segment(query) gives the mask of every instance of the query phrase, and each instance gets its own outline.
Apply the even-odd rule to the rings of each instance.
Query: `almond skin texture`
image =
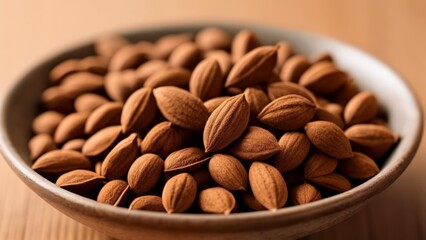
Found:
[[[130,168],[127,175],[128,183],[132,192],[137,193],[135,194],[141,195],[146,193],[153,189],[157,184],[162,174],[164,166],[163,161],[158,155],[148,153],[143,155],[136,159]]]
[[[222,97],[218,97],[210,99],[204,102],[204,104],[210,114],[221,104],[226,100],[230,98],[229,96],[220,96]]]
[[[348,179],[347,179],[343,176],[339,174],[333,173],[330,174],[310,179],[312,182],[320,186],[339,193],[344,192],[351,189],[351,185]]]
[[[360,92],[351,99],[347,104],[344,110],[344,119],[347,125],[352,125],[360,123],[364,123],[368,122],[374,118],[377,114],[379,109],[379,105],[377,100],[375,96],[370,92]]]
[[[330,174],[335,171],[336,167],[337,169],[338,160],[323,154],[318,153],[314,153],[306,162],[304,168],[304,174],[305,178],[309,179],[326,175]]]
[[[165,160],[164,165],[164,172],[173,174],[185,172],[189,172],[198,169],[204,163],[209,160],[206,153],[202,149],[194,147],[189,147],[174,152],[169,155]]]
[[[141,149],[143,153],[154,153],[158,155],[163,158],[165,158],[171,153],[181,148],[183,141],[183,137],[180,129],[176,126],[171,123],[166,121],[167,122],[162,122],[153,127],[147,134],[143,140],[141,145]]]
[[[122,111],[122,104],[117,102],[109,102],[102,105],[93,111],[88,118],[85,124],[84,130],[86,134],[92,134],[108,126],[114,125],[118,125],[120,122],[120,118]]]
[[[319,190],[312,185],[308,183],[304,183],[304,184],[299,185],[291,189],[291,196],[292,200],[295,205],[299,205],[308,203],[316,201],[321,199],[321,194]]]
[[[376,175],[380,170],[374,160],[367,156],[363,154],[358,152],[354,152],[354,156],[350,158],[343,160],[339,162],[339,170],[346,176],[353,179],[368,179]]]
[[[250,108],[242,93],[226,100],[218,107],[214,110],[208,119],[205,126],[203,136],[204,146],[206,152],[213,152],[218,151],[226,147],[235,140],[240,137],[248,125],[250,114]]]
[[[182,88],[187,88],[189,84],[191,76],[191,72],[186,69],[182,68],[174,68],[168,69],[169,68],[162,70],[152,74],[144,83],[144,87],[155,88],[163,86],[174,86]]]
[[[202,30],[197,34],[195,38],[195,42],[200,49],[204,51],[207,51],[217,49],[229,49],[231,44],[231,37],[228,33],[221,29],[220,28],[210,27],[211,28],[206,28]]]
[[[324,153],[328,155],[337,159],[349,158],[353,156],[352,149],[349,140],[345,135],[343,131],[335,124],[330,122],[324,121],[314,121],[306,124],[305,129],[307,135],[312,144],[318,149]]]
[[[30,154],[31,159],[35,160],[36,159],[42,155],[50,151],[57,149],[57,147],[52,137],[48,134],[39,134],[33,137],[32,137],[28,143],[28,147]]]
[[[247,191],[241,193],[241,198],[246,206],[252,210],[257,211],[266,210],[266,208],[259,203],[256,199],[251,192],[247,192]]]
[[[310,67],[310,63],[309,62],[304,56],[300,55],[295,55],[287,60],[284,65],[280,74],[281,79],[284,81],[297,83],[304,72]]]
[[[340,116],[332,113],[321,107],[318,107],[315,115],[313,119],[313,121],[328,121],[333,123],[337,125],[343,130],[345,129],[345,124]]]
[[[63,143],[71,139],[80,137],[84,135],[84,127],[89,116],[89,112],[76,112],[78,113],[73,113],[66,116],[61,122],[58,126],[55,132],[54,139],[56,143]]]
[[[214,59],[218,62],[221,69],[223,75],[226,76],[229,72],[233,65],[231,57],[229,53],[225,51],[221,50],[213,50],[215,51],[210,51],[206,53],[205,54],[205,58],[210,58]]]
[[[108,154],[102,164],[102,175],[108,179],[112,180],[113,179],[119,179],[125,176],[133,163],[137,157],[138,153],[137,134],[134,133],[129,136],[117,144]]]
[[[197,65],[192,73],[191,78],[189,84],[189,91],[195,96],[199,98],[203,101],[216,97],[220,96],[222,91],[223,81],[224,76],[223,75],[219,64],[216,60],[211,58],[208,58],[200,62],[198,65]]]
[[[248,161],[262,161],[267,159],[271,157],[277,153],[281,149],[277,141],[273,134],[266,130],[262,128],[253,126],[249,126],[243,135],[230,146],[229,151],[232,155],[240,159]]]
[[[203,212],[220,214],[229,215],[236,205],[236,201],[232,193],[225,189],[220,187],[216,187],[212,188],[209,188],[201,191],[198,196],[198,204],[200,208]]]
[[[309,153],[310,147],[310,142],[306,134],[299,132],[287,132],[282,136],[278,142],[280,149],[276,155],[274,161],[274,166],[281,172],[288,172],[294,169],[300,165]]]
[[[105,179],[101,176],[92,171],[84,170],[78,169],[80,170],[74,170],[66,173],[62,175],[57,179],[56,184],[58,186],[69,191],[82,195],[84,195],[91,192],[102,183]]]
[[[176,87],[168,86],[170,87],[162,87],[154,89],[154,95],[157,102],[158,107],[165,118],[174,124],[183,128],[200,131],[203,130],[209,115],[208,111],[201,100],[192,95],[188,92],[184,90],[180,89]]]
[[[53,177],[57,177],[67,172],[78,169],[89,169],[91,166],[91,161],[82,154],[76,151],[66,150],[54,150],[49,152],[48,152],[37,159],[37,161],[32,165],[32,169],[44,176]]]
[[[343,72],[337,69],[335,65],[329,62],[320,62],[313,65],[307,70],[304,73],[301,77],[299,83],[318,95],[325,95],[333,93],[337,91],[341,87],[344,85],[347,79],[347,75]]]
[[[103,186],[98,195],[97,200],[99,202],[109,204],[115,206],[123,206],[126,201],[128,197],[129,187],[127,183],[125,181],[121,180],[112,180]]]
[[[255,88],[246,88],[244,92],[245,99],[246,99],[250,107],[250,116],[256,118],[257,116],[268,103],[270,102],[268,97],[262,90]]]
[[[254,85],[262,83],[269,79],[275,66],[277,57],[277,52],[276,47],[268,46],[262,46],[264,47],[259,47],[251,51],[245,55],[237,62],[235,64],[231,70],[225,83],[225,87],[245,87]]]
[[[270,83],[267,88],[268,94],[269,99],[272,101],[276,99],[287,95],[294,94],[302,96],[310,100],[315,103],[317,102],[315,95],[310,91],[304,87],[298,84],[290,82],[273,82],[275,83]]]
[[[113,145],[113,143],[117,140],[121,133],[121,126],[111,126],[102,129],[90,137],[84,144],[82,149],[82,153],[87,156],[95,156],[99,155],[103,153],[109,148]]]
[[[41,134],[43,133],[48,134],[52,136],[54,135],[56,129],[65,116],[61,113],[53,111],[47,111],[42,113],[35,118],[32,123],[32,127],[33,131],[37,134]]]
[[[140,210],[151,211],[162,212],[166,212],[163,206],[161,197],[150,195],[146,195],[148,196],[142,196],[137,198],[133,200],[129,207],[129,210]]]
[[[121,121],[122,131],[126,134],[130,132],[138,132],[147,127],[154,120],[157,108],[155,100],[151,88],[143,88],[133,93],[124,104],[121,116]]]
[[[278,209],[283,207],[287,201],[288,197],[288,193],[286,184],[283,177],[277,169],[270,165],[265,163],[259,162],[253,162],[249,170],[249,180],[251,189],[256,200],[266,208],[272,211],[276,211]]]
[[[301,128],[309,121],[314,117],[316,111],[316,107],[314,103],[307,99],[301,96],[292,94],[290,95],[284,96],[275,100],[270,103],[259,113],[258,118],[261,122],[276,129],[288,131],[299,129]]]
[[[171,54],[168,61],[170,66],[173,67],[177,67],[189,69],[194,69],[194,68],[197,64],[201,58],[201,52],[195,44],[191,42],[186,42],[177,47]]]
[[[247,184],[247,173],[244,167],[239,160],[234,157],[230,155],[222,154],[214,154],[211,158],[209,162],[209,166],[208,166],[211,177],[220,185],[228,190],[233,191],[242,190],[246,190]]]
[[[74,108],[75,108],[77,112],[83,112],[87,111],[90,112],[94,110],[100,106],[108,102],[108,99],[100,95],[91,93],[86,93],[88,94],[83,94],[76,98],[74,102]]]
[[[182,173],[173,177],[167,181],[164,187],[162,194],[162,199],[163,205],[167,212],[168,213],[178,213],[185,212],[192,204],[196,197],[197,189],[197,184],[194,178],[190,174],[186,173]]]
[[[253,49],[254,49],[260,46],[260,42],[259,41],[253,32],[249,30],[242,30],[236,34],[232,42],[231,51],[232,60],[234,63],[238,61],[247,53]]]

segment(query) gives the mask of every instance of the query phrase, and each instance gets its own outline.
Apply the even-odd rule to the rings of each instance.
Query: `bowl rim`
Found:
[[[264,211],[237,213],[226,216],[209,214],[169,214],[145,211],[129,211],[125,208],[119,208],[97,202],[70,192],[58,187],[31,169],[15,150],[7,134],[6,115],[7,106],[10,105],[11,98],[23,83],[30,71],[40,66],[53,58],[51,57],[45,59],[34,66],[10,86],[1,100],[0,111],[0,149],[4,158],[17,175],[28,185],[31,181],[38,185],[40,191],[47,191],[54,197],[68,201],[68,206],[78,211],[83,211],[87,214],[107,217],[149,225],[156,228],[156,222],[161,222],[172,227],[181,224],[196,226],[195,232],[207,229],[216,229],[231,225],[247,228],[254,225],[264,225],[277,219],[288,221],[299,221],[314,216],[320,216],[343,209],[354,204],[363,202],[391,185],[402,173],[407,167],[413,158],[419,146],[423,131],[423,115],[420,102],[413,89],[397,72],[382,61],[364,51],[338,40],[320,35],[278,26],[247,23],[229,23],[205,22],[195,24],[181,23],[170,25],[156,25],[140,28],[120,34],[125,36],[139,34],[152,31],[170,32],[177,28],[183,28],[194,29],[209,26],[215,26],[227,28],[261,28],[273,31],[285,32],[307,38],[321,39],[358,52],[376,62],[397,77],[399,82],[406,88],[410,95],[405,96],[413,102],[415,118],[408,134],[400,142],[396,148],[406,148],[394,156],[395,160],[380,171],[378,175],[351,190],[304,205],[293,206],[280,209],[275,212]],[[76,47],[71,47],[52,55],[56,56],[75,49]],[[251,225],[239,225],[242,221],[251,222]],[[77,46],[85,46],[85,44],[78,44]]]

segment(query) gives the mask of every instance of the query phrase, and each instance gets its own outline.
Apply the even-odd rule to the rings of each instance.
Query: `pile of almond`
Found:
[[[310,58],[297,54],[288,42],[282,41],[273,45],[263,45],[251,30],[242,30],[234,36],[219,28],[204,28],[194,35],[183,33],[166,35],[153,42],[144,41],[132,42],[118,36],[104,38],[95,43],[93,56],[64,60],[50,71],[50,86],[41,95],[42,111],[33,121],[34,136],[29,142],[30,157],[34,160],[33,169],[66,190],[109,204],[136,210],[163,211],[169,213],[197,212],[225,214],[268,209],[274,211],[283,207],[308,203],[348,190],[379,173],[381,163],[398,140],[398,135],[388,128],[383,111],[373,93],[358,90],[350,76],[336,66],[330,53]]]

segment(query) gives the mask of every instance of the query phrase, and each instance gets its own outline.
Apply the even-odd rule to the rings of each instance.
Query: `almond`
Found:
[[[233,64],[232,61],[230,54],[225,51],[221,50],[212,50],[214,51],[209,51],[205,53],[205,58],[209,58],[214,59],[218,62],[222,72],[223,76],[226,76],[229,72],[232,67]]]
[[[315,115],[313,119],[313,121],[328,121],[333,123],[340,127],[343,131],[345,128],[345,124],[340,116],[334,114],[321,107],[318,107]]]
[[[217,184],[215,183],[214,179],[211,176],[208,169],[204,168],[201,168],[190,173],[193,176],[197,183],[197,188],[198,190],[202,190],[213,186]]]
[[[89,56],[80,60],[77,65],[77,70],[80,71],[85,71],[98,74],[100,75],[104,75],[107,71],[108,62],[106,61],[108,60],[103,57],[97,56]]]
[[[201,58],[201,52],[195,44],[191,42],[185,42],[180,45],[175,49],[174,49],[169,58],[168,62],[171,67],[175,67],[184,68],[192,70],[197,64]]]
[[[62,113],[70,113],[74,111],[74,108],[73,103],[74,99],[67,96],[63,95],[60,88],[58,87],[50,87],[48,88],[42,92],[41,99],[43,106],[45,109]]]
[[[90,160],[80,153],[76,151],[66,150],[53,150],[46,153],[38,158],[32,166],[32,169],[41,174],[45,176],[57,177],[67,172],[78,169],[89,169],[91,166]]]
[[[241,194],[241,198],[246,206],[250,209],[256,211],[266,210],[266,208],[259,203],[256,199],[251,192],[242,192]]]
[[[313,64],[317,63],[322,62],[324,61],[333,63],[334,62],[333,57],[329,54],[331,53],[323,52],[325,53],[321,53],[315,56],[312,62],[313,62]]]
[[[344,84],[331,96],[332,101],[337,103],[343,106],[345,106],[350,99],[358,93],[358,90],[353,80],[348,77]]]
[[[140,79],[141,83],[143,83],[151,76],[157,72],[160,72],[169,68],[168,64],[166,61],[162,60],[150,60],[141,65],[137,68],[135,73],[136,73],[138,79]]]
[[[178,126],[188,129],[193,130],[201,131],[204,127],[209,116],[208,110],[205,107],[202,101],[184,90],[180,89],[176,87],[168,86],[170,87],[162,87],[156,88],[153,92],[159,109],[166,119]]]
[[[321,199],[321,194],[319,190],[312,185],[308,183],[304,183],[304,184],[299,185],[291,189],[291,196],[292,200],[295,205],[299,205],[308,203],[316,201]]]
[[[225,189],[220,187],[212,187],[214,188],[209,188],[201,191],[198,195],[198,204],[200,208],[203,212],[229,215],[236,205],[236,201],[232,193]]]
[[[337,167],[338,161],[337,159],[330,157],[320,153],[314,153],[306,162],[304,168],[304,174],[305,178],[309,179],[326,175],[333,173]]]
[[[374,160],[367,156],[363,154],[358,152],[354,152],[354,156],[350,158],[342,160],[339,164],[339,170],[346,176],[355,179],[368,179],[376,175],[380,170]]]
[[[164,187],[162,194],[162,199],[163,205],[167,212],[168,213],[180,213],[186,211],[192,204],[195,199],[197,191],[197,184],[194,178],[189,174],[185,173],[181,173],[173,177],[167,181]]]
[[[276,129],[289,131],[294,130],[301,128],[309,121],[314,117],[316,111],[316,107],[314,103],[307,99],[299,95],[291,94],[276,99],[270,103],[259,113],[258,118],[261,122]]]
[[[253,32],[249,30],[242,30],[236,34],[232,42],[231,51],[232,60],[234,63],[238,61],[247,53],[256,48],[260,46],[260,42],[259,41]]]
[[[159,58],[165,59],[169,57],[170,55],[176,48],[184,43],[191,41],[192,37],[191,34],[186,33],[182,33],[180,34],[172,34],[166,35],[158,39],[155,44],[155,48],[156,56]]]
[[[330,122],[324,121],[315,121],[309,123],[305,126],[305,130],[308,137],[312,144],[318,149],[324,153],[332,157],[339,159],[348,158],[353,156],[352,149],[348,139],[343,131],[335,124]]]
[[[248,161],[262,161],[268,159],[280,151],[280,147],[276,139],[273,134],[266,130],[262,128],[253,126],[249,126],[242,136],[237,140],[230,146],[229,151],[232,155],[240,159]]]
[[[324,109],[333,114],[339,117],[341,117],[343,114],[343,108],[340,104],[334,103],[329,103],[325,105]]]
[[[90,112],[94,110],[100,106],[110,101],[101,95],[91,93],[87,93],[81,95],[75,99],[74,103],[74,107],[77,112]]]
[[[244,96],[250,107],[250,113],[252,117],[256,118],[257,116],[266,105],[270,102],[268,97],[262,90],[255,88],[246,88],[244,92]]]
[[[249,170],[249,178],[250,186],[252,190],[254,196],[259,203],[266,208],[272,211],[276,211],[278,209],[283,207],[287,201],[288,197],[288,193],[286,184],[283,177],[277,169],[270,165],[265,163],[259,162],[253,162]]]
[[[84,144],[82,149],[82,153],[87,156],[95,156],[99,155],[103,153],[112,146],[115,141],[117,140],[120,135],[121,131],[121,126],[111,126],[102,129],[90,137]]]
[[[241,136],[241,135],[247,127],[250,115],[250,109],[248,104],[243,95],[241,94],[226,100],[212,112],[205,125],[203,137],[205,152],[213,152],[218,151],[224,148]]]
[[[69,191],[82,195],[88,194],[97,188],[105,179],[101,176],[92,171],[77,169],[79,170],[74,170],[66,173],[62,175],[57,179],[56,184],[58,186]]]
[[[108,154],[102,164],[102,175],[108,179],[112,180],[113,179],[119,179],[125,176],[138,155],[137,134],[133,133],[123,140],[118,143]]]
[[[306,98],[315,103],[317,102],[316,98],[313,94],[312,92],[302,86],[295,83],[289,82],[276,82],[274,83],[270,83],[267,88],[268,96],[270,99],[272,101],[276,99],[287,95],[294,94],[302,96]]]
[[[200,49],[204,51],[207,51],[217,49],[229,49],[231,44],[231,37],[228,33],[223,30],[219,28],[211,27],[207,28],[205,28],[199,32],[198,33],[195,38],[195,42]]]
[[[129,44],[129,43],[126,39],[119,36],[107,36],[102,38],[97,41],[96,42],[94,47],[95,47],[96,54],[103,57],[109,60],[118,50],[124,46]]]
[[[251,51],[242,57],[232,68],[225,83],[225,87],[245,87],[263,83],[268,80],[271,75],[276,63],[277,55],[277,51],[276,47],[268,46],[262,46],[264,47],[259,47]]]
[[[374,118],[378,112],[379,108],[378,102],[375,96],[370,92],[363,91],[359,93],[353,97],[351,99],[347,104],[344,110],[344,119],[347,125],[352,125],[360,123],[364,123],[368,122]]]
[[[337,69],[335,65],[329,62],[320,62],[313,65],[308,69],[304,72],[300,79],[299,83],[318,95],[323,95],[330,94],[335,92],[344,85],[347,79],[347,75],[343,72]]]
[[[56,143],[63,143],[71,139],[76,138],[83,136],[84,136],[84,127],[88,118],[90,113],[88,112],[77,112],[68,115],[61,121],[57,128],[55,132],[54,139]]]
[[[287,132],[282,136],[278,142],[280,151],[276,154],[274,162],[275,167],[281,172],[288,172],[294,169],[300,165],[306,157],[309,152],[310,148],[310,142],[308,138],[304,133],[298,132]]]
[[[109,102],[102,105],[93,111],[88,118],[85,124],[84,130],[86,134],[92,134],[107,126],[118,125],[120,122],[120,118],[122,111],[122,104],[117,102]]]
[[[314,183],[320,186],[333,191],[338,192],[344,192],[351,189],[351,185],[348,179],[347,180],[344,176],[334,173],[318,177],[313,178],[309,179]]]
[[[226,100],[230,98],[229,96],[220,96],[222,97],[218,97],[210,99],[204,102],[204,104],[210,114],[220,105]]]
[[[277,48],[277,61],[274,72],[279,73],[280,73],[283,67],[289,58],[293,55],[293,51],[292,47],[289,42],[285,41],[280,41],[276,44]]]
[[[136,44],[129,44],[120,48],[111,58],[109,65],[109,71],[120,71],[132,68],[136,68],[144,62],[148,60],[151,53],[149,48],[141,47]]]
[[[131,69],[125,69],[127,70],[120,71],[110,72],[106,75],[105,80],[105,89],[107,94],[111,99],[115,101],[124,103],[129,96],[135,91],[143,86],[143,80],[139,78],[139,77],[135,70]]]
[[[97,200],[99,202],[109,204],[115,206],[120,206],[124,205],[127,200],[129,192],[129,187],[127,183],[125,181],[121,180],[112,180],[103,186],[98,195]]]
[[[62,149],[65,150],[72,150],[81,152],[83,146],[86,140],[84,139],[78,138],[80,139],[74,139],[70,140],[63,144]]]
[[[150,191],[156,186],[160,179],[163,171],[164,166],[163,161],[158,155],[148,153],[141,156],[134,161],[129,170],[127,177],[130,188],[133,192],[139,195],[145,194]]]
[[[154,153],[158,155],[163,158],[165,158],[171,153],[181,148],[183,141],[183,137],[180,129],[176,126],[174,126],[171,122],[162,122],[153,127],[147,134],[143,140],[141,146],[141,151],[144,153]]]
[[[199,98],[203,101],[216,97],[220,96],[222,91],[223,79],[223,75],[218,62],[212,58],[207,58],[199,63],[195,68],[192,73],[191,78],[189,84],[189,91],[194,95]]]
[[[239,160],[234,157],[230,155],[222,154],[214,154],[211,158],[208,166],[211,177],[220,185],[225,188],[231,191],[245,190],[247,186],[247,173],[244,167]]]
[[[170,69],[164,69],[155,73],[154,73],[145,81],[144,86],[145,87],[155,88],[163,86],[173,86],[183,88],[187,88],[189,84],[191,76],[191,72],[186,69],[182,68],[172,68]]]
[[[287,60],[283,66],[283,67],[280,73],[280,76],[283,81],[297,83],[304,72],[310,67],[310,63],[309,62],[304,56],[300,55],[295,55]]]
[[[137,198],[133,200],[129,207],[129,210],[138,210],[151,211],[162,212],[166,212],[162,203],[162,201],[161,197],[150,195],[146,195],[148,196],[142,196]]]
[[[28,143],[28,147],[30,154],[30,158],[33,159],[33,160],[50,151],[57,149],[57,147],[52,137],[48,134],[38,134],[31,138]]]
[[[51,81],[55,83],[59,82],[62,79],[66,76],[70,74],[74,73],[79,70],[77,70],[77,66],[79,61],[78,59],[68,59],[70,60],[66,60],[58,64],[50,71],[49,76]]]
[[[33,131],[37,134],[41,134],[44,133],[53,136],[56,130],[56,129],[65,116],[61,113],[54,111],[47,111],[42,113],[36,117],[35,118],[32,123],[32,127]]]
[[[143,88],[133,93],[124,104],[122,112],[120,121],[122,126],[122,131],[126,134],[132,132],[139,132],[147,127],[154,120],[157,109],[156,103],[154,98],[152,88]]]
[[[97,161],[95,164],[95,171],[97,174],[102,176],[102,163],[101,161]]]
[[[165,160],[164,165],[164,171],[168,173],[177,174],[175,173],[189,172],[198,169],[204,163],[210,159],[204,151],[204,150],[194,147],[189,147],[174,152],[169,155]]]
[[[80,72],[72,74],[64,79],[59,87],[60,93],[65,97],[74,99],[84,93],[97,92],[101,91],[103,88],[103,84],[104,80],[103,77],[93,73],[83,72]]]

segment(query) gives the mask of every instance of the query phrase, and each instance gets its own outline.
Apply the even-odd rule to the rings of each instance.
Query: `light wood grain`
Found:
[[[426,1],[418,0],[404,0],[376,1],[362,0],[346,1],[332,0],[316,1],[242,0],[228,1],[222,0],[200,1],[190,0],[170,1],[81,1],[28,0],[14,1],[0,0],[0,82],[3,89],[33,64],[65,47],[108,32],[173,22],[207,21],[212,20],[254,22],[296,28],[337,38],[359,47],[386,61],[400,72],[416,90],[424,106],[426,106],[426,81],[425,48],[426,36]],[[309,237],[311,239],[426,239],[426,178],[424,172],[426,168],[426,145],[424,141],[413,162],[400,179],[388,189],[368,203],[366,207],[349,220]],[[4,161],[0,161],[0,239],[108,239],[107,237],[88,228],[63,215],[48,205],[28,189],[12,172]]]

